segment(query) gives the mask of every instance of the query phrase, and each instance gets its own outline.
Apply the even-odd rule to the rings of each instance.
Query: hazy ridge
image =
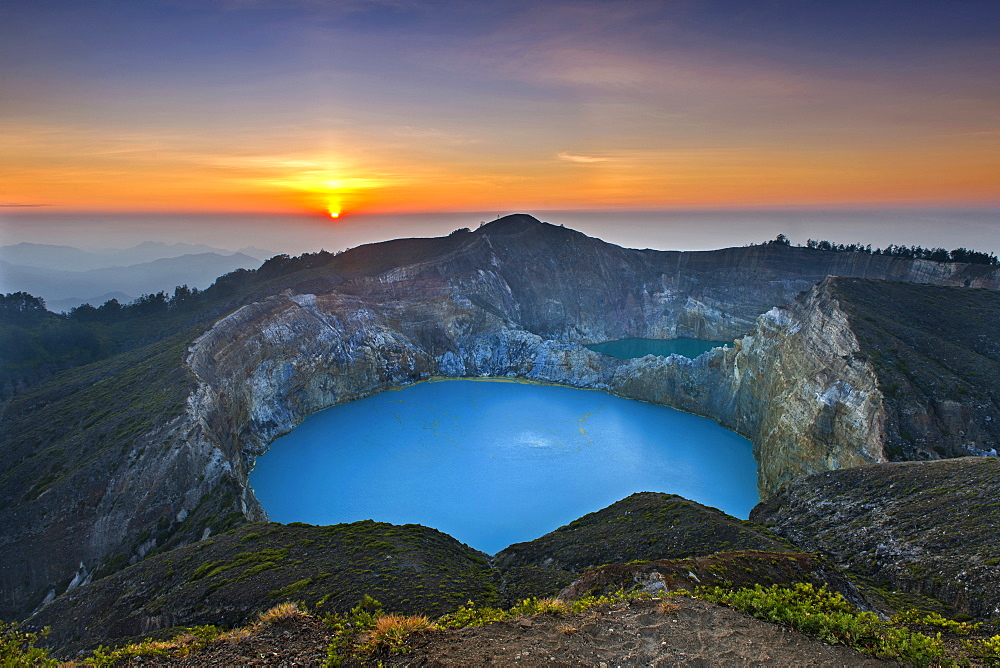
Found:
[[[36,266],[16,264],[0,259],[0,292],[22,291],[44,298],[50,311],[64,311],[84,303],[97,306],[111,298],[128,301],[144,294],[171,290],[178,285],[187,285],[192,288],[205,289],[220,275],[239,269],[257,268],[262,263],[256,258],[242,253],[220,254],[214,251],[166,257],[123,266],[108,266],[83,270],[63,270],[41,265],[43,261],[51,266],[62,253],[68,257],[74,255],[68,251],[60,251],[38,257]]]

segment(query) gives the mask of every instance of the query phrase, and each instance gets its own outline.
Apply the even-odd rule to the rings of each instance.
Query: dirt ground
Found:
[[[561,617],[546,615],[533,618],[453,631],[427,632],[411,639],[412,652],[389,659],[389,665],[440,666],[590,666],[611,668],[630,666],[879,666],[891,665],[844,647],[830,646],[792,630],[757,620],[727,608],[692,599],[678,598],[661,607],[660,602],[638,601],[601,611]]]
[[[349,661],[349,665],[437,666],[534,666],[607,668],[649,666],[891,666],[841,646],[831,646],[791,630],[752,618],[727,608],[684,597],[666,602],[642,600],[574,615],[544,615],[465,629],[429,631],[409,636],[409,652],[376,656],[364,664]],[[195,656],[173,659],[163,658],[135,659],[128,666],[180,665],[195,667],[218,666],[321,666],[331,636],[321,622],[309,617],[273,624],[238,642],[215,641]]]
[[[194,656],[173,658],[169,657],[144,657],[133,659],[124,666],[184,666],[194,668],[224,666],[278,666],[288,668],[321,666],[327,657],[327,647],[331,639],[331,632],[322,622],[312,617],[302,617],[292,620],[266,625],[251,636],[237,642],[221,640],[214,641]]]

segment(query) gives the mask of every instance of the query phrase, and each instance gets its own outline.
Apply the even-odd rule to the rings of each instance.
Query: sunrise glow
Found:
[[[952,12],[945,3],[885,13],[831,2],[791,12],[781,3],[720,3],[573,3],[558,1],[541,5],[455,3],[446,7],[408,3],[369,11],[340,3],[291,3],[277,24],[264,3],[210,4],[196,11],[183,4],[115,13],[80,5],[63,16],[27,2],[0,25],[0,42],[18,57],[7,59],[0,102],[0,211],[11,216],[36,208],[68,211],[180,211],[327,214],[427,211],[586,209],[640,210],[719,206],[996,205],[1000,202],[1000,97],[997,92],[996,11]]]

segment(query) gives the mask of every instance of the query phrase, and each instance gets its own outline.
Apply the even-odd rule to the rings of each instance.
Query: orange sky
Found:
[[[347,148],[334,159],[324,154],[295,156],[166,156],[167,151],[142,149],[100,153],[71,142],[56,147],[39,142],[0,155],[0,188],[10,203],[40,203],[65,210],[247,211],[268,212],[323,210],[370,212],[491,209],[640,208],[682,206],[880,204],[996,203],[1000,194],[1000,145],[955,140],[932,146],[877,148],[854,147],[738,149],[710,151],[607,151],[588,156],[567,153],[525,157],[514,161],[397,161],[393,155],[370,156],[367,165],[351,156],[368,154],[363,147]]]

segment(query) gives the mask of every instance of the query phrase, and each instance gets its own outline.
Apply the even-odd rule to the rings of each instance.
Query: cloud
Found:
[[[53,206],[55,205],[43,203],[0,203],[0,208],[23,208],[44,207]]]
[[[559,159],[576,163],[591,163],[604,162],[609,160],[609,158],[603,157],[581,155],[573,154],[566,152],[562,152],[556,155]]]

